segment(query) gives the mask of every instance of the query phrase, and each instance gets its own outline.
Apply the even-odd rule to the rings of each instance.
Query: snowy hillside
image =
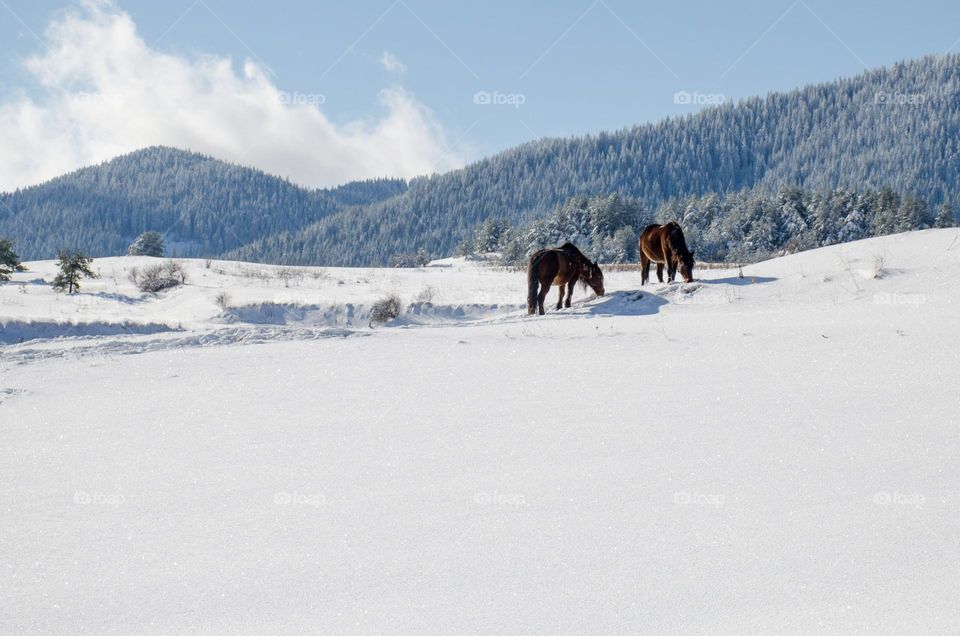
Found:
[[[74,298],[52,293],[53,262],[38,262],[0,289],[0,569],[0,632],[235,633],[957,633],[960,629],[960,284],[960,230],[930,230],[819,249],[735,270],[696,270],[698,282],[640,287],[640,272],[608,273],[602,299],[577,287],[573,309],[527,317],[524,274],[453,259],[419,270],[272,267],[229,262],[186,261],[187,285],[156,297],[138,293],[128,274],[151,259],[97,259],[101,279],[88,281]],[[370,329],[369,306],[393,292],[406,306],[394,323]]]

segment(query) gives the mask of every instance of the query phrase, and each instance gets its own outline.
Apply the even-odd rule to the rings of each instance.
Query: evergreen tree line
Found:
[[[944,201],[957,208],[960,177],[960,54],[922,58],[838,81],[711,108],[698,113],[610,133],[531,142],[450,173],[414,179],[403,194],[329,215],[302,230],[266,237],[229,253],[236,258],[304,264],[385,265],[393,255],[424,250],[432,257],[447,255],[486,219],[501,219],[517,227],[548,215],[573,196],[610,193],[637,200],[653,211],[672,199],[753,190],[773,195],[786,185],[795,184],[807,191],[827,192],[840,187],[852,192],[890,186],[895,192],[920,194],[934,210]]]
[[[503,264],[520,264],[535,251],[572,242],[593,260],[605,263],[635,262],[637,253],[637,238],[641,230],[654,219],[639,201],[613,194],[608,196],[584,197],[573,197],[557,208],[553,214],[525,225],[515,227],[503,219],[489,219],[483,222],[472,235],[462,241],[456,248],[456,255],[471,255],[498,252]]]
[[[841,187],[822,192],[789,187],[770,194],[760,190],[744,190],[724,195],[713,193],[702,196],[671,199],[658,209],[657,218],[660,223],[675,219],[681,224],[688,242],[703,260],[750,262],[813,248],[901,232],[938,227],[954,227],[955,219],[950,204],[943,201],[934,212],[924,199],[907,194],[901,194],[888,187],[872,190],[852,191]]]
[[[122,254],[133,239],[146,230],[160,231],[170,254],[308,265],[385,265],[399,255],[447,256],[486,219],[500,219],[518,228],[547,217],[575,196],[613,192],[650,210],[715,193],[718,198],[746,190],[770,200],[788,183],[811,192],[864,192],[890,186],[894,192],[919,194],[935,212],[945,202],[957,207],[960,172],[960,53],[922,58],[837,81],[710,108],[691,115],[608,133],[531,142],[448,173],[404,181],[387,179],[351,184],[329,190],[308,190],[258,171],[167,148],[151,148],[59,178],[43,185],[0,196],[0,236],[15,236],[26,259],[53,257],[48,245],[80,244],[96,256]],[[757,254],[775,244],[757,231],[749,239]],[[721,239],[707,233],[703,240],[725,254]],[[809,244],[848,239],[829,233]],[[764,226],[750,213],[740,220],[753,227]],[[823,227],[835,224],[829,213]]]
[[[18,250],[27,261],[55,257],[55,245],[82,245],[95,256],[124,254],[133,239],[146,231],[160,231],[170,254],[183,257],[218,256],[266,235],[299,230],[334,212],[395,195],[407,189],[405,180],[382,179],[351,183],[334,189],[309,190],[257,170],[230,164],[200,154],[154,146],[66,175],[40,185],[0,195],[0,236],[16,236]]]
[[[822,193],[790,186],[770,195],[761,189],[745,190],[727,194],[710,193],[706,195],[670,199],[653,214],[648,212],[640,201],[615,195],[571,198],[547,217],[516,227],[502,219],[488,219],[456,247],[458,256],[498,252],[504,264],[520,264],[537,250],[572,242],[591,258],[603,263],[636,263],[638,236],[649,223],[676,220],[681,224],[688,244],[701,260],[750,262],[822,246],[888,234],[933,227],[953,227],[956,223],[949,203],[942,203],[934,214],[923,199],[898,193],[888,187],[857,192],[839,188]]]

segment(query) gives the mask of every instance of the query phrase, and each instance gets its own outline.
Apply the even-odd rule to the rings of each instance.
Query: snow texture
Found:
[[[718,633],[957,633],[960,629],[960,444],[957,388],[960,384],[960,235],[957,230],[931,230],[823,248],[731,271],[698,269],[698,282],[639,286],[639,272],[608,272],[602,299],[577,287],[572,309],[527,317],[523,273],[451,259],[419,270],[281,268],[238,263],[186,261],[187,285],[156,296],[141,295],[126,276],[150,258],[97,259],[102,276],[73,297],[55,294],[36,280],[53,276],[52,262],[35,263],[0,289],[4,344],[0,353],[0,632],[103,633]],[[364,319],[367,306],[392,292],[406,304],[401,318],[372,330]]]

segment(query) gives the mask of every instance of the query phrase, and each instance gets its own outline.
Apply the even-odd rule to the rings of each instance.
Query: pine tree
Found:
[[[837,236],[840,243],[859,240],[865,236],[867,223],[871,212],[871,199],[873,198],[868,195],[858,195],[850,208],[848,212],[841,221]]]
[[[952,211],[950,204],[945,201],[939,208],[938,213],[934,222],[934,227],[939,228],[948,228],[955,227],[956,223],[956,220]]]
[[[876,207],[872,227],[872,234],[876,236],[884,235],[893,233],[897,231],[897,217],[900,206],[900,197],[889,187],[884,187],[877,193],[875,201]]]
[[[812,241],[810,234],[810,215],[805,204],[803,191],[796,187],[783,188],[777,193],[776,204],[779,210],[779,222],[776,230],[777,244],[782,252],[791,253],[807,249]]]
[[[926,202],[913,196],[905,196],[902,202],[896,218],[896,231],[903,232],[929,227],[929,216]]]
[[[505,237],[509,232],[509,224],[499,219],[491,218],[484,221],[478,229],[472,246],[475,251],[479,253],[487,253],[499,251]]]
[[[98,278],[97,274],[90,269],[93,259],[77,251],[71,252],[67,250],[61,250],[58,255],[58,264],[60,271],[53,282],[53,288],[57,291],[66,291],[69,295],[74,293],[80,289],[79,282],[81,278]]]
[[[455,247],[454,254],[456,256],[470,256],[476,253],[474,238],[468,235],[464,237],[460,243]]]
[[[0,281],[9,281],[11,273],[25,271],[26,268],[22,265],[19,257],[12,249],[13,242],[9,239],[0,239]]]
[[[163,256],[164,250],[164,241],[162,236],[159,232],[153,231],[148,231],[143,233],[128,247],[127,254],[133,256],[146,256],[159,257]]]

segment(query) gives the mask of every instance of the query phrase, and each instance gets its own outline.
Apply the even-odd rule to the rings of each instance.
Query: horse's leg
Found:
[[[677,269],[676,268],[675,262],[671,260],[672,261],[668,261],[667,267],[668,273],[668,283],[674,282],[676,274]]]
[[[544,316],[545,312],[544,307],[544,302],[549,291],[551,286],[549,282],[545,283],[541,282],[541,289],[538,295],[538,304],[539,314]]]
[[[576,280],[572,279],[567,283],[567,294],[565,306],[570,309],[571,303],[572,293],[574,289],[575,284]]]
[[[658,262],[656,265],[657,275],[659,282],[662,283],[664,282],[663,275],[663,271],[664,267],[663,263]]]
[[[649,272],[650,260],[641,250],[641,261],[640,265],[641,269],[642,285],[646,284],[649,278]]]
[[[556,307],[557,311],[561,309],[563,305],[565,285],[561,283],[558,287],[559,291],[559,295]]]

